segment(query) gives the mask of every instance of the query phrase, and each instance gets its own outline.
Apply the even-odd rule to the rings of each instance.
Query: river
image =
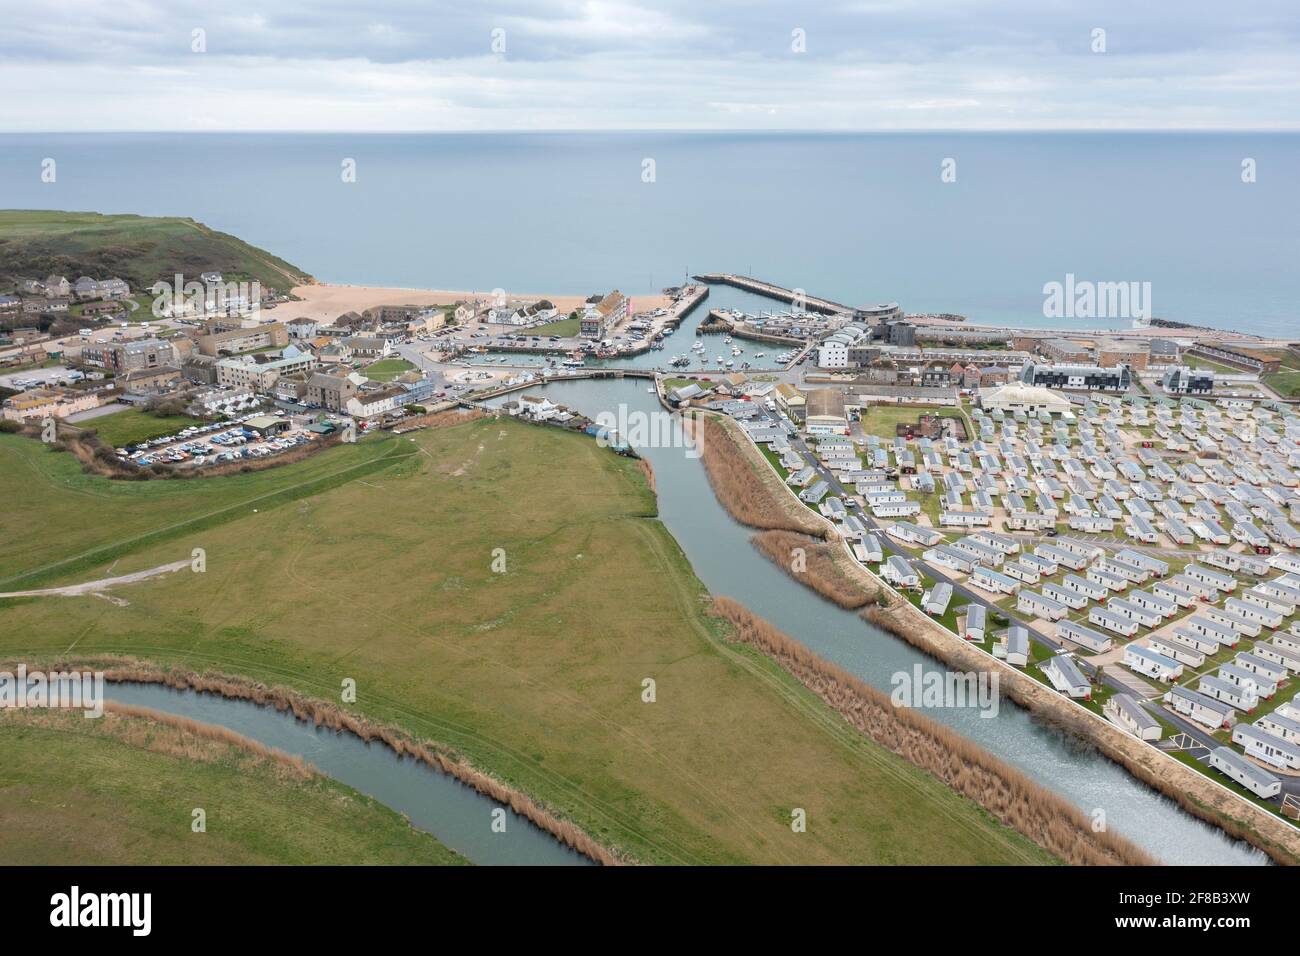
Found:
[[[919,665],[928,670],[942,670],[932,659],[800,586],[758,554],[747,541],[753,531],[735,522],[716,500],[699,459],[690,457],[679,440],[676,447],[638,449],[653,464],[661,517],[683,549],[699,577],[713,594],[733,597],[822,656],[888,693],[893,675]],[[1033,719],[1029,713],[1005,701],[994,718],[981,717],[976,709],[929,709],[929,714],[1074,803],[1089,816],[1100,810],[1109,825],[1165,863],[1190,865],[1267,864],[1265,854],[1194,818],[1096,752]],[[617,415],[620,404],[649,414],[663,411],[644,379],[559,381],[508,396],[545,392],[550,399],[593,417],[604,410]]]

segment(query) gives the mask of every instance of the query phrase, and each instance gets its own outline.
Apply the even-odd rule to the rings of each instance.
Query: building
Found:
[[[394,385],[383,388],[359,391],[347,400],[343,410],[354,418],[365,420],[376,418],[402,408],[407,401],[407,391],[399,386]],[[521,404],[526,402],[535,396],[524,396],[521,400]]]
[[[244,423],[244,427],[255,431],[263,438],[269,438],[286,433],[291,429],[291,424],[286,418],[270,415],[260,415],[249,419]]]
[[[848,422],[843,393],[836,389],[822,388],[809,390],[806,396],[805,415],[805,428],[811,435],[848,435]]]
[[[1269,799],[1278,795],[1281,789],[1281,783],[1279,779],[1261,768],[1250,762],[1225,745],[1214,749],[1209,756],[1208,763],[1243,787],[1262,799]]]
[[[166,365],[180,367],[188,354],[188,343],[184,346],[172,340],[152,338],[121,342],[88,343],[82,347],[82,363],[117,373]],[[180,354],[184,348],[185,355]]]
[[[1230,727],[1236,722],[1236,714],[1233,707],[1212,697],[1180,685],[1174,685],[1163,695],[1163,700],[1175,712],[1214,730]]]
[[[1137,698],[1129,694],[1119,693],[1107,700],[1103,708],[1104,715],[1113,723],[1139,739],[1147,741],[1157,741],[1161,739],[1163,731],[1159,722],[1143,709]]]
[[[215,356],[222,354],[233,354],[268,348],[282,348],[289,344],[289,332],[285,325],[278,323],[268,323],[247,327],[240,325],[232,326],[228,323],[217,320],[208,323],[206,333],[196,337],[196,347],[201,354]]]
[[[98,407],[101,403],[99,395],[94,392],[78,391],[62,388],[32,388],[4,400],[0,414],[4,419],[16,421],[42,420],[46,418],[62,418]]]
[[[1091,686],[1089,681],[1084,677],[1071,657],[1066,653],[1059,653],[1047,659],[1041,666],[1043,673],[1057,690],[1075,699],[1091,699]]]
[[[796,413],[802,414],[806,404],[804,395],[793,385],[788,383],[780,383],[773,392],[777,406],[792,416]]]
[[[1057,389],[1087,391],[1127,391],[1132,383],[1132,376],[1129,366],[1121,365],[1111,368],[1089,365],[1043,365],[1030,362],[1022,367],[1019,379],[1022,384]]]
[[[309,406],[318,407],[331,411],[343,411],[349,399],[355,395],[364,380],[361,376],[343,369],[314,371],[308,378],[305,400]]]
[[[1291,771],[1300,770],[1300,745],[1294,744],[1263,730],[1258,726],[1247,724],[1237,724],[1232,731],[1232,741],[1243,748],[1245,754],[1279,769]]]
[[[1062,414],[1070,410],[1072,404],[1064,395],[1046,388],[1016,382],[996,387],[980,388],[978,393],[980,406],[987,410],[1008,413],[1022,412],[1028,414],[1037,414],[1041,412],[1052,414]]]
[[[1145,343],[1126,342],[1121,340],[1105,340],[1099,344],[1097,351],[1097,366],[1104,368],[1117,368],[1124,365],[1131,369],[1144,370],[1149,367],[1150,353]]]
[[[1146,647],[1132,644],[1124,649],[1123,663],[1136,672],[1163,682],[1176,681],[1183,673],[1183,665],[1175,660]]]
[[[1006,662],[1015,666],[1024,667],[1028,666],[1030,655],[1030,641],[1028,629],[1021,626],[1011,626],[1007,632],[1001,646],[1002,653],[1001,655]]]
[[[629,314],[629,300],[616,290],[593,302],[589,300],[580,319],[580,336],[587,338],[598,339],[603,337],[607,331],[611,330]]]
[[[315,338],[320,326],[317,320],[306,317],[300,317],[289,321],[286,325],[289,337],[296,340]]]
[[[1210,371],[1201,371],[1193,370],[1184,366],[1170,366],[1162,376],[1162,388],[1167,394],[1191,395],[1212,393],[1214,386],[1214,373]]]

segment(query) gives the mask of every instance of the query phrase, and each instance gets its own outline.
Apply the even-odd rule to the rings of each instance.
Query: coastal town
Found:
[[[547,382],[590,378],[642,378],[663,408],[680,416],[713,415],[732,421],[799,505],[826,520],[836,542],[867,575],[1000,666],[1014,667],[1084,710],[1285,819],[1300,814],[1300,424],[1291,390],[1300,379],[1300,345],[1174,325],[1085,332],[980,327],[957,315],[908,315],[896,302],[852,308],[742,276],[705,274],[636,301],[616,290],[565,298],[443,293],[398,298],[388,289],[351,294],[355,307],[339,313],[327,286],[229,295],[230,277],[208,271],[185,307],[161,309],[117,278],[15,277],[12,292],[0,297],[0,386],[9,427],[110,436],[112,468],[160,474],[276,462],[378,429],[404,433],[451,409],[487,409],[546,426],[583,430],[632,455],[637,442],[544,394]],[[771,310],[707,309],[709,290],[730,287],[763,297]]]

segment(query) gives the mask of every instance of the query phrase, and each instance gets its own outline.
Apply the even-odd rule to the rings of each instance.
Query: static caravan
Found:
[[[978,564],[977,560],[971,555],[964,553],[946,545],[940,545],[923,552],[923,559],[930,563],[963,573],[968,573]]]
[[[1066,605],[1036,592],[1027,590],[1021,590],[1018,596],[1017,609],[1020,613],[1030,614],[1036,617],[1051,621],[1058,621],[1067,616],[1069,609]]]
[[[972,534],[970,538],[982,544],[996,548],[1006,554],[1018,554],[1021,550],[1020,542],[1015,538],[1009,535],[983,531]]]
[[[1261,641],[1255,644],[1252,653],[1264,660],[1281,667],[1291,673],[1300,673],[1300,654],[1278,646],[1275,639],[1272,643]]]
[[[1158,596],[1174,602],[1178,607],[1187,608],[1197,603],[1198,597],[1188,589],[1172,581],[1157,581],[1151,588],[1152,593]]]
[[[1284,619],[1281,613],[1266,607],[1236,598],[1229,598],[1224,601],[1223,610],[1227,612],[1237,614],[1247,620],[1272,629],[1281,628]]]
[[[1123,591],[1130,583],[1127,579],[1113,573],[1097,567],[1091,567],[1086,572],[1086,579],[1095,584],[1102,585],[1110,591]]]
[[[1005,575],[981,565],[975,568],[968,580],[971,585],[995,593],[1015,594],[1020,586],[1019,582]]]
[[[1199,691],[1207,696],[1229,705],[1239,710],[1250,712],[1258,705],[1258,696],[1248,689],[1240,687],[1221,678],[1213,676],[1203,676],[1198,686]]]
[[[922,606],[926,613],[932,616],[941,616],[947,611],[953,595],[953,586],[945,581],[937,584],[922,597]]]
[[[1247,724],[1240,724],[1233,728],[1232,741],[1242,747],[1246,754],[1280,769],[1289,770],[1300,770],[1300,746],[1273,735],[1256,726]]]
[[[1022,667],[1027,667],[1030,655],[1030,643],[1028,630],[1020,625],[1009,628],[1001,645],[1001,655],[1007,663]]]
[[[1180,518],[1170,517],[1165,519],[1162,526],[1166,535],[1179,545],[1190,545],[1194,543],[1196,535]]]
[[[1232,575],[1211,569],[1198,564],[1192,563],[1184,568],[1183,575],[1211,587],[1217,591],[1232,592],[1237,588],[1237,581]]]
[[[1142,626],[1151,628],[1159,626],[1162,621],[1162,616],[1159,612],[1145,608],[1125,598],[1114,598],[1107,603],[1106,608],[1115,614],[1133,621]]]
[[[1079,610],[1087,606],[1088,600],[1085,596],[1062,586],[1050,582],[1043,585],[1042,592],[1045,596],[1061,603],[1074,610]]]
[[[1255,725],[1261,729],[1292,744],[1300,744],[1300,720],[1282,715],[1274,711],[1273,713],[1265,715],[1255,721]]]
[[[1123,549],[1115,555],[1115,560],[1142,568],[1157,577],[1163,577],[1169,573],[1170,567],[1168,563],[1138,551],[1130,549]]]
[[[986,620],[986,609],[983,604],[967,604],[965,610],[964,637],[968,640],[979,642],[983,642],[985,638]]]
[[[1008,561],[1003,565],[1001,570],[1006,574],[1026,584],[1037,584],[1041,578],[1040,573],[1034,568],[1017,561]]]
[[[960,511],[945,510],[940,512],[939,521],[940,525],[946,527],[973,527],[986,526],[991,523],[991,516],[988,512],[980,510]]]
[[[1139,627],[1138,623],[1128,618],[1112,612],[1101,606],[1094,606],[1090,609],[1088,619],[1090,623],[1126,637],[1132,636],[1137,633]]]
[[[1278,598],[1294,607],[1300,607],[1300,587],[1296,587],[1282,580],[1260,582],[1253,590],[1258,593]]]
[[[1090,562],[1105,553],[1104,549],[1097,546],[1080,542],[1067,538],[1059,538],[1051,547],[1057,550],[1077,555]]]
[[[886,533],[906,543],[929,547],[941,542],[945,539],[941,533],[929,528],[925,528],[909,522],[900,521],[891,523],[886,529]]]
[[[1042,671],[1056,689],[1075,699],[1089,699],[1091,695],[1091,686],[1067,653],[1061,653],[1048,658],[1041,666]]]
[[[1108,720],[1139,739],[1147,741],[1160,741],[1163,732],[1160,723],[1144,710],[1136,698],[1131,695],[1120,693],[1111,697],[1103,707],[1103,711]]]
[[[1186,620],[1185,625],[1187,629],[1217,643],[1221,647],[1235,647],[1240,639],[1240,632],[1230,624],[1214,620],[1207,616],[1197,615]],[[1212,612],[1217,609],[1205,609]]]
[[[1218,591],[1212,586],[1201,581],[1180,573],[1168,580],[1190,591],[1203,601],[1210,602],[1218,601],[1219,596]]]
[[[892,555],[884,563],[881,570],[881,577],[897,587],[913,587],[919,584],[920,580],[919,575],[908,561],[898,555]]]
[[[1150,578],[1151,574],[1143,568],[1112,558],[1105,558],[1096,562],[1093,566],[1124,578],[1130,582],[1139,584],[1144,583]]]
[[[1224,627],[1230,628],[1239,634],[1254,638],[1259,636],[1262,629],[1259,623],[1247,619],[1231,611],[1213,607],[1206,607],[1201,610],[1201,615],[1213,622]]]
[[[984,565],[995,568],[1001,566],[1005,560],[1005,555],[1000,551],[966,537],[955,542],[950,546],[960,552],[971,556]]]
[[[1190,627],[1180,626],[1175,628],[1162,639],[1169,641],[1177,641],[1191,649],[1205,656],[1216,654],[1224,645],[1214,638],[1198,632]],[[1228,632],[1228,636],[1232,639],[1236,639],[1235,632]]]
[[[1251,652],[1238,652],[1234,660],[1234,664],[1253,674],[1258,678],[1263,678],[1270,681],[1275,685],[1286,679],[1287,669],[1280,665],[1260,657]]]
[[[1158,540],[1158,534],[1155,528],[1149,520],[1143,516],[1133,514],[1124,526],[1125,533],[1130,537],[1141,542],[1155,544]]]
[[[1057,627],[1057,637],[1071,641],[1095,653],[1102,653],[1109,650],[1112,645],[1112,639],[1080,623],[1069,621],[1062,621]]]
[[[1208,761],[1210,765],[1262,799],[1269,799],[1278,795],[1281,789],[1281,783],[1278,778],[1247,760],[1228,747],[1220,746],[1212,751]]]
[[[1232,726],[1236,719],[1235,711],[1231,706],[1214,698],[1180,685],[1173,685],[1162,699],[1177,713],[1210,728],[1218,729]]]
[[[1293,615],[1296,609],[1296,605],[1281,597],[1263,592],[1258,588],[1253,588],[1242,592],[1241,599],[1245,602],[1258,605],[1285,617]]]
[[[865,560],[869,563],[880,563],[883,559],[883,548],[879,538],[875,534],[867,533],[863,535],[861,542],[861,547],[865,553]]]
[[[1270,699],[1275,695],[1277,688],[1276,682],[1262,675],[1253,672],[1242,667],[1237,663],[1226,663],[1221,666],[1216,676],[1236,686],[1251,691],[1257,698]]]
[[[1294,721],[1300,721],[1300,700],[1291,700],[1293,701],[1280,703],[1272,713],[1282,716]]]
[[[1087,567],[1091,559],[1089,556],[1080,555],[1064,549],[1049,545],[1041,545],[1036,547],[1034,553],[1061,566],[1077,571]]]
[[[1106,533],[1112,531],[1114,527],[1114,520],[1103,515],[1089,514],[1076,514],[1069,515],[1068,524],[1071,530],[1087,533],[1096,534]]]
[[[1064,587],[1079,594],[1084,597],[1096,601],[1104,601],[1109,591],[1105,585],[1096,583],[1076,575],[1068,574],[1061,580]]]
[[[1148,640],[1148,645],[1156,652],[1191,667],[1200,667],[1205,663],[1206,655],[1197,649],[1180,640],[1176,636],[1160,635],[1152,635]]]
[[[871,510],[874,517],[880,518],[893,517],[904,517],[918,514],[921,509],[920,503],[913,501],[904,501],[900,502],[886,503],[871,506]]]
[[[1289,630],[1285,632],[1280,632],[1274,635],[1273,642],[1278,647],[1300,654],[1300,622],[1296,622],[1291,625]]]
[[[1174,601],[1158,596],[1151,592],[1140,590],[1134,590],[1127,596],[1126,600],[1147,610],[1156,612],[1163,618],[1170,618],[1176,615],[1179,606]]]
[[[1149,648],[1133,644],[1125,648],[1123,662],[1134,671],[1164,682],[1176,681],[1183,674],[1183,664]]]

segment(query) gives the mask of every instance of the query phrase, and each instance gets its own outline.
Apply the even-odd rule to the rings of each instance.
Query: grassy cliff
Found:
[[[83,275],[99,279],[117,276],[128,281],[135,293],[160,280],[171,282],[177,272],[193,280],[203,271],[220,271],[229,280],[258,280],[262,286],[286,292],[294,286],[311,282],[312,278],[300,268],[232,236],[212,229],[190,218],[161,217],[36,210],[0,210],[0,281],[10,281],[20,276],[38,278],[57,273],[73,280]]]

